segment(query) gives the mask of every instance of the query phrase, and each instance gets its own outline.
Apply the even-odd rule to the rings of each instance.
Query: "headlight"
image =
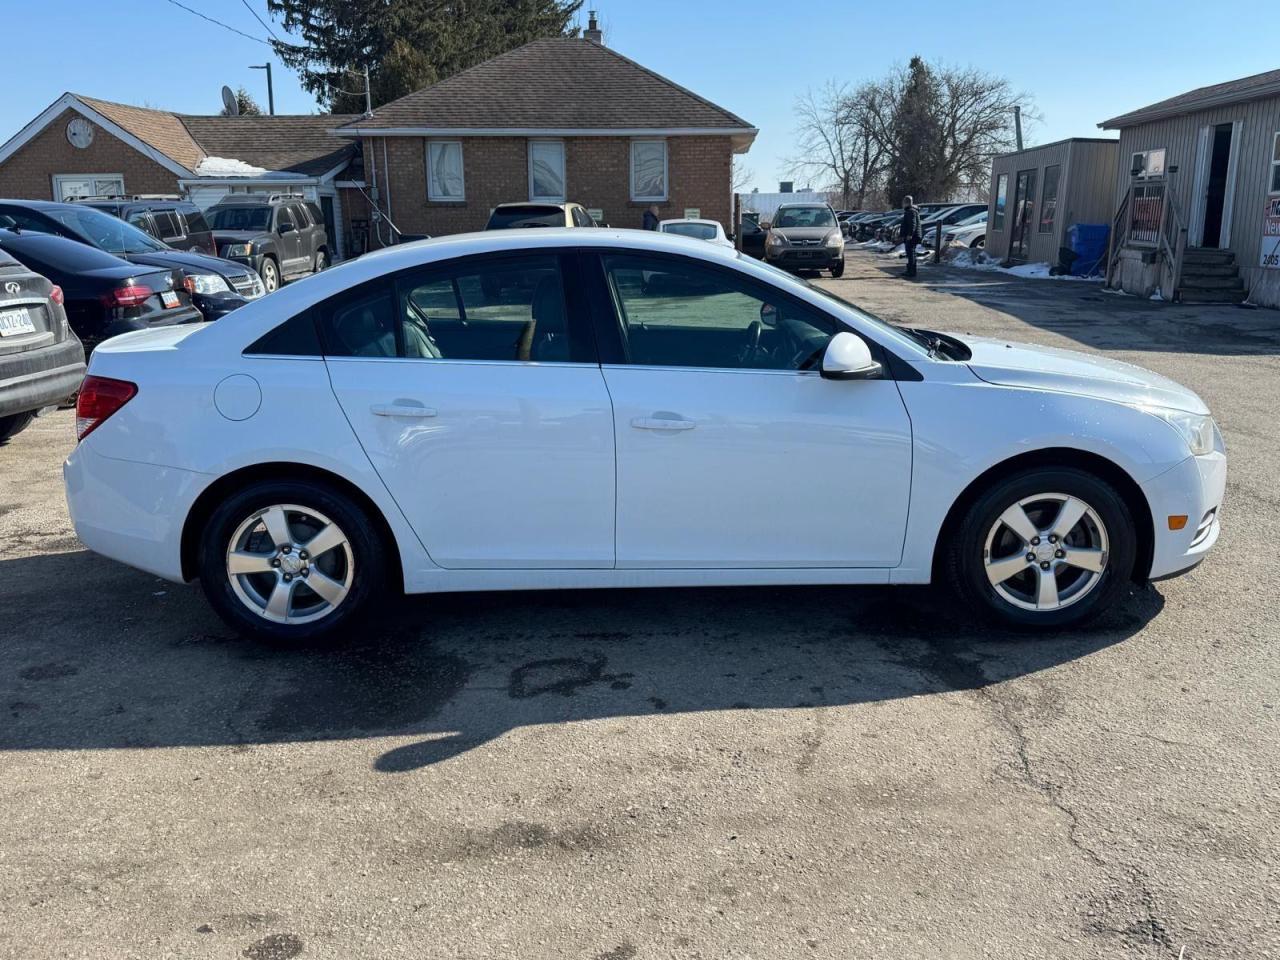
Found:
[[[785,246],[787,242],[785,236],[771,231],[767,239],[767,245],[773,247],[781,247]]]
[[[228,244],[224,249],[224,256],[229,257],[246,257],[250,255],[251,249],[251,245],[247,243]]]
[[[1176,430],[1186,441],[1193,455],[1201,456],[1211,453],[1215,448],[1216,424],[1211,416],[1201,415],[1165,408],[1146,408],[1149,413],[1163,420]]]
[[[188,293],[195,294],[210,295],[229,292],[231,288],[223,277],[213,274],[192,274],[185,277],[183,284]]]
[[[838,229],[830,232],[825,239],[825,245],[829,247],[838,247],[842,245],[843,239],[839,230]]]

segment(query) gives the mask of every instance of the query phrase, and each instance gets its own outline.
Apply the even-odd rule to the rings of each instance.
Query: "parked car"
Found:
[[[761,226],[759,214],[754,212],[743,212],[739,229],[738,245],[743,253],[757,259],[764,259],[767,230]]]
[[[79,387],[86,370],[83,348],[68,324],[62,289],[11,256],[4,245],[6,237],[0,234],[0,445],[27,427],[38,412],[72,396]]]
[[[492,211],[484,230],[555,227],[596,227],[597,225],[588,212],[581,204],[571,202],[565,203],[515,202],[499,204]]]
[[[321,210],[298,194],[229,194],[206,211],[207,220],[212,228],[220,256],[248,266],[260,276],[267,292],[273,292],[286,282],[323,271],[331,263],[331,249]]]
[[[83,346],[83,355],[91,353],[98,344],[118,334],[157,327],[201,322],[204,318],[194,306],[172,270],[129,262],[82,242],[54,234],[24,230],[0,229],[0,249],[61,288],[67,321]]]
[[[878,221],[891,214],[885,212],[868,212],[852,219],[850,225],[851,239],[860,242],[868,241],[874,238],[874,229]]]
[[[22,229],[52,233],[90,245],[110,254],[140,265],[171,269],[177,273],[177,281],[207,320],[216,320],[265,293],[264,285],[257,275],[236,262],[171,248],[147,233],[111,214],[82,203],[56,203],[44,201],[0,200],[0,226],[15,225]]]
[[[97,197],[77,198],[74,202],[93,207],[118,217],[149,234],[174,249],[217,257],[217,248],[213,233],[203,213],[194,203],[175,197],[132,196],[128,197]]]
[[[771,224],[765,248],[766,262],[788,269],[828,269],[832,277],[842,276],[844,269],[844,239],[836,221],[834,212],[828,204],[810,202],[783,204],[777,209]]]
[[[943,248],[954,245],[961,245],[976,249],[985,247],[986,228],[988,213],[985,209],[979,213],[944,229],[943,236]],[[932,231],[926,239],[926,246],[932,247],[937,233]]]
[[[718,221],[708,219],[680,218],[659,221],[659,228],[661,232],[707,241],[731,248],[735,245],[728,239],[722,226]]]
[[[549,229],[442,238],[380,251],[240,310],[234,321],[113,339],[95,351],[79,401],[78,444],[63,468],[75,533],[91,549],[177,583],[199,578],[212,605],[235,629],[296,643],[326,634],[358,635],[384,592],[646,586],[951,583],[964,601],[1000,622],[1045,632],[1081,622],[1121,603],[1133,581],[1168,577],[1196,566],[1217,542],[1227,466],[1221,435],[1200,397],[1168,379],[1101,356],[893,326],[796,277],[712,244],[688,244],[657,232]],[[501,300],[485,298],[483,277],[512,277]],[[645,292],[653,274],[667,275],[661,296]]]

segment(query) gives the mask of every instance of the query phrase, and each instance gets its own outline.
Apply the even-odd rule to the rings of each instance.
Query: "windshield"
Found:
[[[715,226],[710,224],[689,222],[664,223],[661,228],[663,232],[704,240],[712,240],[716,238],[717,234]]]
[[[975,214],[958,222],[955,226],[968,226],[987,222],[988,210],[983,210]]]
[[[497,229],[539,227],[562,227],[566,225],[565,214],[562,208],[554,206],[529,205],[495,209],[491,215],[486,229]]]
[[[885,334],[886,338],[900,345],[908,345],[913,349],[930,350],[931,338],[908,328],[896,326],[869,312],[864,308],[849,301],[825,289],[781,268],[738,252],[737,257],[742,263],[766,270],[777,280],[784,281],[786,286],[799,286],[808,291],[815,292],[844,309],[850,310]]]
[[[252,207],[246,206],[228,206],[211,208],[208,212],[208,219],[212,229],[226,231],[268,231],[270,223],[270,208],[264,205]]]
[[[823,206],[812,206],[810,207],[785,207],[778,210],[772,226],[781,228],[794,227],[826,227],[835,226],[835,220],[830,208]]]
[[[101,250],[118,255],[142,254],[170,249],[167,245],[139,229],[116,217],[88,207],[75,207],[70,209],[58,208],[43,211],[50,217]]]

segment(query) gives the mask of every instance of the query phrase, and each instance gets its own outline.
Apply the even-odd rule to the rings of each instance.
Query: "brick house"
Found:
[[[337,136],[362,140],[366,189],[383,218],[381,242],[392,242],[395,235],[444,234],[483,229],[492,208],[502,202],[537,200],[579,202],[613,227],[640,227],[644,209],[656,203],[663,218],[683,216],[688,209],[732,227],[732,155],[747,152],[758,131],[743,119],[604,46],[595,30],[584,37],[537,40],[383,106],[332,131]]]
[[[0,197],[59,200],[88,195],[186,194],[205,208],[229,192],[298,192],[320,205],[341,257],[352,250],[351,222],[367,222],[368,211],[358,190],[362,182],[358,143],[330,136],[333,125],[354,119],[350,115],[246,116],[233,117],[189,115],[132,106],[67,92],[0,146]],[[239,161],[243,166],[233,173],[216,159]]]

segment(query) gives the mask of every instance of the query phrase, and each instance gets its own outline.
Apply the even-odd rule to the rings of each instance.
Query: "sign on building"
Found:
[[[604,224],[604,213],[602,208],[588,208],[587,213],[597,224]]]
[[[700,219],[700,208],[684,208],[684,219]]]
[[[1266,268],[1275,268],[1280,269],[1280,197],[1270,197],[1265,201],[1260,260],[1260,266]]]

